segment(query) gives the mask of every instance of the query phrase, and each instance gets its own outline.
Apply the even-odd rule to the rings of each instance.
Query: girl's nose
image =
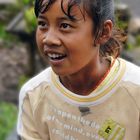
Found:
[[[61,40],[60,40],[58,35],[57,35],[56,31],[55,31],[50,30],[46,32],[43,39],[43,43],[46,45],[51,46],[60,46],[61,44]]]

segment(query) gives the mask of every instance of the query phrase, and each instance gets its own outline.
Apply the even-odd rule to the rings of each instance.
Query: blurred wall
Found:
[[[130,8],[131,12],[133,16],[140,16],[140,7],[139,9],[140,5],[140,0],[120,0],[120,2],[127,4]]]

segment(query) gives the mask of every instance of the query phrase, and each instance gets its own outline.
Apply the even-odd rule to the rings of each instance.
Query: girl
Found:
[[[40,51],[43,56],[49,63],[51,67],[48,68],[33,78],[25,84],[21,90],[19,100],[20,104],[20,108],[18,120],[18,133],[22,140],[105,140],[140,140],[139,131],[140,87],[140,68],[137,66],[118,57],[120,52],[121,45],[116,37],[119,37],[119,33],[114,30],[114,11],[113,0],[35,0],[35,13],[37,18],[38,24],[36,35],[37,44]]]

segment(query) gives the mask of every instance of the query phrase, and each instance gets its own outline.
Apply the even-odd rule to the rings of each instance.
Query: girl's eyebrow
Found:
[[[39,15],[38,18],[45,19],[47,18],[41,15]]]
[[[76,19],[72,19],[66,16],[58,18],[58,21],[69,21],[76,22]]]
[[[58,22],[65,21],[69,21],[76,22],[78,20],[74,19],[70,19],[69,17],[65,16],[61,17],[58,17],[57,20]],[[38,18],[46,20],[48,18],[40,14],[38,17]]]

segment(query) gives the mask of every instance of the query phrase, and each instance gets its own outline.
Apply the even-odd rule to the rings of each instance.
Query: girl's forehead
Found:
[[[44,10],[43,9],[44,13],[48,12],[47,13],[53,12],[54,13],[58,11],[62,11],[60,12],[68,16],[73,16],[77,18],[83,18],[84,15],[85,17],[85,12],[83,7],[82,6],[80,2],[79,3],[75,0],[43,0],[42,4],[42,8],[48,7],[46,11]]]
[[[39,5],[43,8],[44,7],[48,7],[46,6],[50,7],[55,4],[57,3],[57,5],[63,9],[71,10],[72,9],[75,7],[79,7],[81,9],[82,8],[81,5],[82,1],[81,3],[82,0],[42,0],[41,5]]]

